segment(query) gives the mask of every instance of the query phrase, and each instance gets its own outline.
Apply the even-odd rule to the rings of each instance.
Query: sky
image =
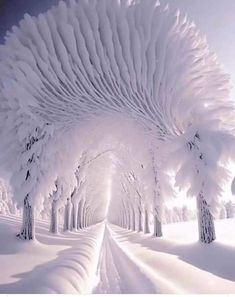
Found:
[[[217,54],[219,61],[223,66],[226,72],[231,75],[231,80],[234,86],[234,90],[232,92],[232,97],[235,101],[235,0],[161,0],[161,3],[169,3],[170,6],[174,8],[179,8],[181,12],[186,13],[189,19],[195,22],[201,33],[206,35],[209,46],[211,50]]]
[[[232,92],[232,97],[235,101],[235,0],[161,0],[162,4],[168,4],[175,9],[179,8],[181,12],[186,13],[189,19],[195,22],[195,23],[202,33],[206,35],[210,47],[212,51],[216,52],[219,60],[228,74],[230,74],[232,83],[234,85],[234,89]],[[6,31],[11,29],[12,25],[18,24],[19,20],[23,17],[24,13],[28,13],[35,16],[42,12],[44,12],[52,6],[58,3],[58,0],[0,0],[0,43],[4,43],[4,36]]]

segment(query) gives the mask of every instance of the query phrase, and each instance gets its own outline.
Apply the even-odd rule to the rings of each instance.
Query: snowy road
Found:
[[[235,292],[235,272],[234,268],[235,256],[235,239],[230,237],[235,227],[235,219],[228,219],[215,222],[219,239],[209,246],[200,244],[197,240],[197,222],[185,222],[164,226],[164,238],[153,238],[149,235],[129,231],[113,225],[98,224],[83,230],[74,232],[61,232],[57,235],[49,233],[47,222],[37,221],[37,240],[33,242],[21,242],[14,235],[20,227],[20,218],[14,217],[0,216],[0,262],[5,269],[0,269],[0,293],[62,293],[66,294],[91,293],[161,293],[170,294],[177,293],[181,294],[198,293],[230,294]]]
[[[97,273],[99,280],[98,285],[94,288],[93,293],[97,294],[108,293],[118,294],[119,293],[158,293],[158,292],[155,286],[151,281],[131,259],[127,255],[119,246],[112,236],[110,229],[106,226],[104,237]]]

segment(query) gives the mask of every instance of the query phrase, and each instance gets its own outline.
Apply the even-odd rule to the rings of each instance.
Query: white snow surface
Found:
[[[234,267],[235,253],[235,239],[231,236],[235,226],[235,219],[225,219],[227,220],[216,221],[215,225],[218,239],[210,245],[204,244],[197,241],[197,221],[171,224],[165,226],[164,230],[164,238],[153,238],[149,235],[142,235],[125,230],[113,225],[112,227],[113,236],[120,246],[126,253],[156,285],[161,293],[194,294],[208,293],[212,294],[235,293],[235,271]]]
[[[216,221],[217,240],[208,246],[197,241],[197,221],[164,225],[164,238],[153,238],[149,235],[128,231],[114,225],[99,224],[78,232],[61,233],[60,235],[53,235],[49,233],[47,224],[42,221],[37,221],[37,242],[23,242],[14,237],[14,233],[19,229],[20,220],[16,217],[9,217],[0,215],[0,261],[2,269],[0,271],[0,293],[148,293],[235,293],[235,239],[233,232],[235,225],[235,219],[228,219]]]
[[[69,293],[73,294],[78,293],[86,294],[91,292],[93,283],[95,282],[98,257],[102,240],[104,226],[101,224],[96,225],[79,232],[66,232],[59,235],[53,235],[48,232],[48,225],[42,221],[37,221],[37,237],[38,241],[32,242],[23,242],[14,237],[14,233],[16,234],[20,224],[20,220],[16,218],[0,216],[0,232],[1,236],[0,249],[0,261],[2,269],[0,271],[0,293]]]

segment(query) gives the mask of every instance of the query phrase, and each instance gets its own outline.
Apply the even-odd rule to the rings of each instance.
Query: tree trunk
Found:
[[[123,209],[123,228],[125,228],[126,230],[127,226],[127,215],[125,209]]]
[[[82,212],[82,228],[86,228],[85,221],[85,208],[86,210],[85,206],[85,202],[83,205]]]
[[[138,207],[136,213],[137,213],[136,218],[136,222],[137,220],[136,224],[137,228],[137,232],[141,232],[143,231],[142,220],[142,216],[141,209],[142,208]]]
[[[77,229],[82,229],[81,214],[82,214],[81,210],[82,212],[82,201],[80,200],[79,202],[78,209],[77,224]]]
[[[80,217],[81,223],[81,229],[85,228],[84,227],[84,205],[85,205],[84,201],[82,201],[81,208],[81,219]]]
[[[135,212],[133,208],[132,209],[132,230],[135,231],[136,230],[135,217]]]
[[[149,222],[148,213],[146,209],[145,208],[145,213],[144,228],[144,233],[146,234],[150,233],[149,226]]]
[[[139,232],[139,211],[137,208],[137,211],[135,213],[135,223],[136,231]]]
[[[23,213],[23,219],[22,226],[20,234],[17,234],[17,238],[18,237],[21,239],[28,240],[32,240],[35,238],[35,234],[34,215],[34,210],[32,206],[30,204],[28,195],[24,198]]]
[[[87,222],[87,218],[88,210],[86,206],[84,214],[84,225],[86,229],[88,225]]]
[[[133,230],[133,211],[132,207],[129,208],[130,222],[130,230]]]
[[[208,205],[202,193],[199,193],[198,197],[197,198],[198,220],[199,240],[204,243],[211,243],[216,238],[215,233],[214,222],[213,217],[210,212]]]
[[[89,228],[90,224],[90,212],[87,216],[87,225]]]
[[[154,216],[154,231],[153,236],[156,237],[162,237],[162,225],[159,219],[158,220],[158,216],[156,213]]]
[[[121,217],[122,223],[122,228],[125,228],[125,216],[123,212],[122,213]]]
[[[119,225],[122,229],[123,227],[123,217],[124,216],[120,215],[120,223]]]
[[[58,213],[57,200],[53,200],[52,203],[51,213],[51,217],[50,232],[53,233],[58,234]]]
[[[118,226],[121,227],[122,226],[121,217],[119,214],[118,221]]]
[[[143,230],[142,214],[142,212],[140,206],[137,211],[138,215],[138,223],[137,221],[138,227],[138,232],[142,232]]]
[[[68,199],[67,197],[67,203],[65,207],[65,212],[64,227],[64,231],[70,230],[71,232],[72,228],[72,224],[71,220],[72,214],[72,204],[69,197]]]
[[[72,207],[72,228],[76,230],[77,230],[78,213],[78,206],[77,204],[73,204]]]
[[[130,230],[131,230],[131,219],[130,210],[129,207],[127,213],[128,211],[128,216],[127,214],[128,218],[128,222],[127,229]]]

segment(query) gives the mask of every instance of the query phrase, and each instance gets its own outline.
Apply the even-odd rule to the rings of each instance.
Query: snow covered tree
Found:
[[[90,119],[107,117],[114,118],[120,114],[132,119],[161,144],[161,154],[176,143],[180,143],[185,152],[176,157],[182,166],[177,175],[178,184],[184,184],[183,175],[192,189],[192,194],[197,196],[202,237],[208,242],[214,239],[212,217],[219,186],[209,181],[209,171],[200,167],[211,168],[210,151],[215,150],[220,142],[214,142],[215,126],[212,134],[204,135],[203,128],[207,128],[208,123],[203,119],[208,118],[213,122],[219,120],[226,123],[234,109],[229,100],[229,79],[223,73],[214,55],[210,53],[205,38],[202,38],[194,24],[189,22],[186,17],[163,6],[157,1],[102,0],[72,1],[60,1],[58,6],[34,18],[26,14],[18,27],[14,26],[11,32],[7,32],[4,45],[0,47],[0,147],[1,169],[11,175],[11,185],[13,189],[13,201],[23,208],[23,225],[19,237],[26,239],[34,239],[34,211],[40,211],[44,201],[52,191],[57,176],[65,176],[66,183],[78,168],[78,161],[75,156],[77,148],[74,134],[68,139],[69,131],[80,131]],[[142,193],[138,191],[135,195],[135,214],[138,218],[138,230],[142,228],[141,218],[144,199]],[[217,164],[221,159],[214,157],[213,180],[223,181],[222,166]],[[71,194],[75,185],[75,180],[66,188],[68,203],[66,207],[67,226],[69,222],[71,204]],[[86,196],[80,208],[82,216],[86,207]],[[211,228],[210,234],[205,234],[208,221]],[[204,127],[197,129],[202,118]],[[222,136],[225,147],[228,141]],[[221,136],[220,127],[217,139]],[[209,193],[213,187],[215,192]],[[68,140],[66,145],[64,138]]]
[[[228,180],[228,172],[225,166],[227,158],[231,157],[231,150],[233,142],[233,139],[231,135],[225,131],[219,129],[219,127],[215,127],[215,122],[210,123],[205,121],[203,124],[189,127],[186,133],[176,139],[175,148],[172,143],[172,150],[168,160],[171,165],[173,170],[176,170],[176,186],[187,189],[187,194],[190,196],[195,196],[197,200],[199,238],[201,242],[209,243],[215,239],[215,234],[213,216],[218,210],[219,203],[218,200],[223,191],[222,188],[223,184]]]
[[[38,194],[38,185],[40,182],[40,177],[42,173],[40,171],[40,161],[42,157],[43,151],[45,144],[50,136],[47,132],[48,131],[47,127],[50,126],[47,124],[43,127],[37,126],[34,130],[32,134],[28,135],[23,133],[23,140],[25,145],[21,153],[21,166],[19,171],[13,176],[14,182],[16,185],[20,185],[22,187],[16,192],[20,197],[24,196],[23,203],[23,218],[21,232],[16,236],[26,240],[30,240],[34,239],[35,235],[34,216],[34,199]],[[18,183],[23,177],[23,183],[19,184]],[[22,163],[24,165],[22,168]]]
[[[160,181],[159,181],[157,168],[156,161],[154,157],[154,153],[151,151],[152,162],[152,166],[154,178],[153,192],[154,190],[153,197],[153,211],[154,227],[153,236],[160,237],[162,236],[162,232],[161,215],[162,209],[163,197],[161,196]]]
[[[190,211],[190,209],[185,205],[183,205],[182,210],[182,219],[183,221],[187,221],[191,220],[193,216],[192,211]]]
[[[7,182],[2,179],[0,179],[0,214],[9,215],[13,214],[15,215],[19,213],[19,212],[16,207],[16,205],[12,200],[12,193]]]
[[[226,219],[227,217],[226,209],[224,205],[222,204],[221,206],[219,218],[222,219]]]
[[[136,231],[135,230],[135,214],[134,212],[132,199],[130,195],[130,190],[128,189],[128,185],[126,185],[125,180],[125,176],[120,182],[122,187],[123,193],[121,193],[123,201],[123,205],[126,205],[126,209],[128,220],[127,226],[126,227],[130,230]]]
[[[231,200],[229,201],[225,204],[226,213],[226,217],[229,218],[233,218],[235,213],[234,206],[234,205]]]
[[[173,222],[173,218],[172,209],[170,209],[165,206],[164,205],[163,211],[164,213],[163,217],[164,221],[165,224],[169,224]]]
[[[175,195],[174,190],[171,185],[170,181],[170,177],[162,166],[161,154],[155,149],[153,143],[151,143],[149,152],[150,154],[150,162],[149,166],[151,169],[153,177],[152,187],[153,193],[152,205],[153,211],[153,225],[154,223],[153,236],[156,237],[162,237],[162,224],[164,208],[164,203],[168,200],[172,199]],[[156,148],[156,143],[155,146]]]
[[[65,205],[64,222],[64,231],[71,231],[72,229],[72,213],[73,205],[72,207],[71,197],[72,196],[74,192],[72,192],[71,196],[70,196],[67,197],[67,201]]]
[[[61,197],[62,193],[61,189],[61,185],[57,181],[55,184],[56,188],[55,193],[54,191],[52,195],[51,212],[50,229],[51,232],[57,234],[59,230],[58,214],[59,206],[59,200]]]
[[[78,180],[78,185],[75,190],[72,196],[72,203],[73,207],[72,214],[72,228],[77,229],[78,229],[78,222],[79,218],[78,217],[80,201],[81,201],[85,185],[85,181],[81,181],[83,180],[79,181]]]
[[[133,190],[132,189],[133,193],[135,218],[136,218],[135,225],[137,229],[135,229],[139,232],[142,232],[143,230],[143,204],[144,202],[143,193],[140,188],[140,184],[134,171],[130,171],[126,176],[126,178]]]

